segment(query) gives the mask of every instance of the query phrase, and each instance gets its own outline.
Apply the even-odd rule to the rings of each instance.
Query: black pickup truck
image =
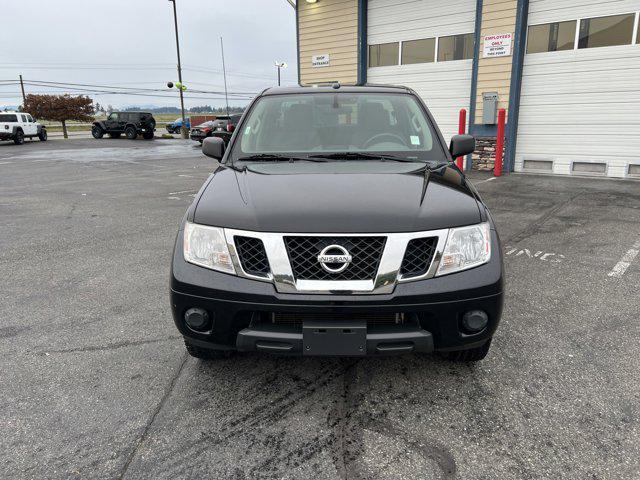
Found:
[[[501,316],[503,300],[503,263],[499,238],[488,209],[453,160],[474,150],[475,140],[466,134],[453,137],[448,148],[427,107],[413,90],[402,87],[334,87],[276,88],[263,91],[248,108],[227,146],[221,138],[205,138],[202,152],[216,161],[213,171],[186,212],[175,243],[171,273],[171,303],[174,320],[191,355],[205,359],[228,355],[232,351],[254,351],[284,354],[346,356],[437,352],[450,360],[475,361],[485,358]]]

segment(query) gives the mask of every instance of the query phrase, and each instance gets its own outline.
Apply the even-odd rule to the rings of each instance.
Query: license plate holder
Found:
[[[366,344],[367,328],[365,320],[359,320],[337,321],[327,320],[317,321],[309,320],[303,322],[303,355],[324,356],[362,356],[366,355]]]

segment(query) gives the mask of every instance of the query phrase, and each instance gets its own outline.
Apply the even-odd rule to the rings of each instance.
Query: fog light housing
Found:
[[[488,316],[485,311],[477,310],[473,310],[465,313],[462,318],[462,326],[465,332],[465,333],[472,334],[478,333],[486,328],[488,321]]]
[[[201,332],[210,330],[212,325],[212,320],[210,316],[206,310],[199,308],[191,308],[186,311],[184,316],[185,322],[190,329]]]

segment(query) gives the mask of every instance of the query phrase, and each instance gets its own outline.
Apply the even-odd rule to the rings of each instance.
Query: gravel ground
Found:
[[[171,318],[168,297],[169,263],[174,236],[184,211],[213,165],[191,141],[144,141],[76,139],[0,145],[0,423],[0,478],[154,478],[475,479],[564,478],[571,479],[634,479],[640,477],[640,347],[639,300],[640,256],[622,274],[615,267],[640,240],[640,182],[511,174],[498,179],[472,174],[500,229],[506,254],[507,296],[503,320],[488,358],[475,366],[452,364],[430,356],[353,359],[281,358],[249,354],[207,364],[187,356]]]

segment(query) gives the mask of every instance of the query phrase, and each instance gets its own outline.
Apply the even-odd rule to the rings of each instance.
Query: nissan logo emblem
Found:
[[[323,248],[317,258],[318,261],[323,269],[328,272],[336,274],[344,271],[352,261],[352,257],[344,247],[334,244]]]

